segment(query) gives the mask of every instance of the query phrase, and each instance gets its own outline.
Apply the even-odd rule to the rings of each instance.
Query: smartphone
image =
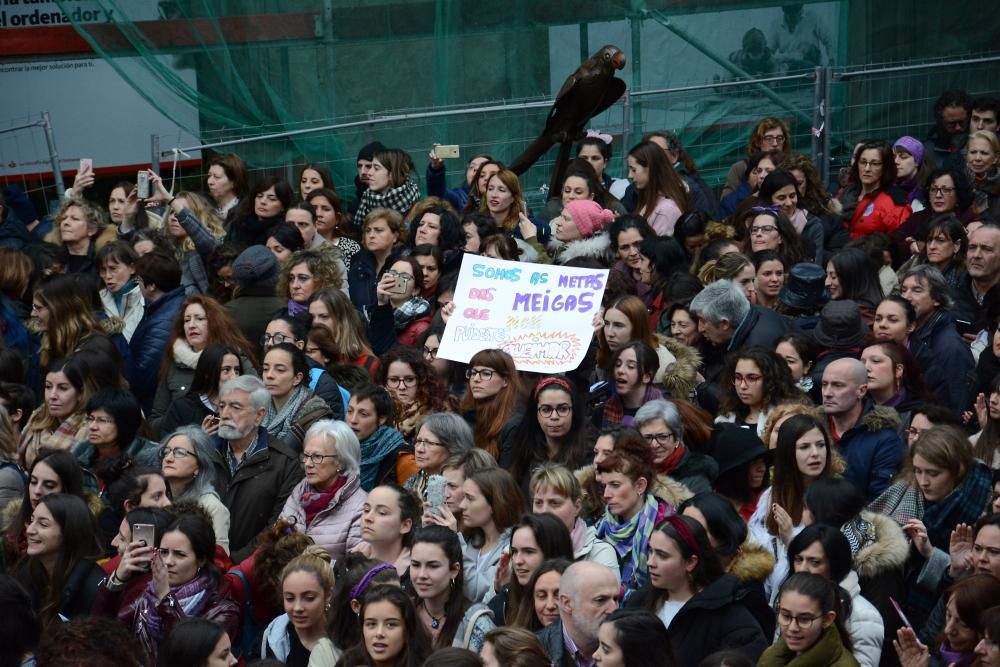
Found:
[[[217,415],[212,415],[210,419],[210,424],[213,425],[217,425],[221,422],[221,417]]]
[[[394,286],[386,290],[386,292],[396,294],[406,294],[409,279],[410,278],[402,275],[396,275],[396,281]]]
[[[972,322],[967,320],[955,319],[955,324],[957,331],[961,334],[975,334],[979,332]]]
[[[82,158],[79,163],[79,167],[78,171],[81,172],[92,170],[93,166],[93,162],[91,158]]]
[[[155,527],[151,524],[135,524],[133,528],[132,539],[133,542],[140,542],[143,546],[150,547],[155,547]],[[151,561],[146,566],[147,570],[151,568]]]
[[[455,159],[460,157],[460,145],[438,145],[434,150],[435,157],[440,160],[447,159]]]
[[[889,599],[892,605],[900,618],[906,627],[913,628],[912,624],[908,620],[903,611],[901,607],[894,598],[890,595]]]
[[[150,195],[149,180],[149,176],[148,172],[144,170],[137,171],[137,197],[142,200],[148,199]]]
[[[431,475],[428,479],[426,487],[426,495],[427,505],[431,512],[436,514],[440,514],[440,508],[446,503],[446,494],[447,480],[441,475]]]

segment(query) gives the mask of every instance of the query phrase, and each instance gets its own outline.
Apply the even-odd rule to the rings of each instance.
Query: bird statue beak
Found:
[[[626,59],[624,54],[620,51],[613,56],[612,61],[614,68],[619,70],[623,69],[626,63]]]

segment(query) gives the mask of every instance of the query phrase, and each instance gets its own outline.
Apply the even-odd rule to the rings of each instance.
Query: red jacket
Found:
[[[849,235],[852,240],[872,233],[881,232],[889,234],[905,222],[911,214],[911,210],[905,199],[905,195],[898,199],[889,192],[879,190],[872,194],[864,195],[858,200],[854,215],[848,226]]]

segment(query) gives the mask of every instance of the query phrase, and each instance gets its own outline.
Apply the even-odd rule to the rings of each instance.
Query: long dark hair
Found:
[[[816,481],[807,488],[804,497],[804,505],[813,517],[814,522],[839,528],[859,515],[867,502],[864,495],[855,484],[841,477],[830,476]]]
[[[815,428],[820,431],[826,443],[826,462],[820,477],[825,478],[831,476],[832,440],[823,422],[815,416],[800,414],[789,418],[780,426],[774,457],[774,471],[771,489],[771,501],[784,509],[792,519],[794,526],[801,522],[806,485],[796,460],[796,444],[799,438]],[[772,513],[768,513],[766,524],[769,534],[778,535],[778,527]]]
[[[157,667],[175,667],[179,665],[188,665],[192,667],[200,667],[206,664],[225,631],[220,625],[203,618],[194,617],[181,620],[160,643],[157,653]]]
[[[858,248],[849,247],[835,253],[829,260],[835,271],[841,287],[842,299],[850,299],[874,311],[883,298],[877,270],[872,264],[865,252]]]
[[[163,531],[164,535],[173,532],[179,532],[189,540],[194,557],[202,562],[201,570],[209,575],[212,581],[211,588],[215,588],[218,584],[220,577],[220,573],[214,561],[216,538],[213,527],[207,518],[198,514],[179,514],[174,521]]]
[[[559,518],[550,513],[543,513],[539,514],[529,513],[524,515],[514,527],[511,533],[511,544],[514,533],[523,528],[530,530],[545,560],[559,558],[569,560],[574,560],[574,552],[572,540],[569,531]],[[517,578],[512,576],[508,596],[508,603],[505,612],[507,618],[498,620],[505,620],[509,623],[513,622],[513,617],[520,606],[522,599],[526,596],[531,598],[531,590],[527,583],[523,586],[518,582]]]
[[[696,520],[682,515],[679,519],[685,523],[694,540],[696,550],[684,540],[670,519],[662,520],[655,529],[677,544],[681,557],[685,561],[697,555],[698,562],[690,573],[692,584],[696,591],[702,590],[725,574],[723,567],[716,553],[712,548],[704,527]],[[649,594],[644,597],[643,608],[655,614],[668,598],[668,591],[653,587],[650,582],[647,586]]]
[[[518,443],[514,453],[514,459],[511,470],[516,480],[525,479],[530,476],[534,467],[548,461],[565,464],[573,470],[585,464],[588,446],[593,440],[585,414],[585,406],[575,385],[571,379],[562,376],[552,375],[541,378],[526,400],[524,415],[514,433],[514,442]],[[554,457],[549,455],[546,439],[539,422],[540,417],[538,413],[539,398],[545,391],[560,390],[570,394],[571,424],[569,430],[560,442],[559,449]]]
[[[0,628],[0,664],[4,667],[17,667],[21,665],[25,654],[35,649],[40,639],[41,625],[32,604],[30,593],[13,578],[7,575],[0,575],[0,607],[4,610],[6,617]]]
[[[639,191],[639,199],[636,210],[644,211],[647,216],[653,211],[660,197],[666,197],[674,201],[682,213],[688,211],[688,197],[683,181],[673,168],[668,159],[665,152],[657,145],[647,140],[636,145],[629,151],[628,156],[634,158],[639,165],[648,169],[649,181],[647,188]]]
[[[59,478],[62,486],[61,493],[75,495],[82,498],[84,493],[83,482],[83,470],[78,460],[70,451],[47,448],[41,448],[29,471],[29,483],[24,485],[21,505],[14,523],[10,530],[12,537],[5,545],[5,550],[9,550],[12,546],[21,545],[24,539],[24,532],[30,520],[33,510],[30,497],[30,480],[38,464],[43,462],[54,471]],[[8,553],[8,562],[13,563],[21,553]]]
[[[364,595],[358,615],[359,628],[363,629],[366,611],[369,606],[378,602],[389,602],[397,608],[403,621],[406,644],[401,653],[393,662],[393,667],[420,667],[433,650],[430,637],[417,616],[416,608],[413,602],[400,587],[382,584],[372,588]],[[363,630],[361,634],[361,641],[352,648],[345,652],[338,664],[349,665],[365,665],[370,666],[375,664],[368,652],[363,637]]]
[[[805,528],[791,540],[787,550],[788,570],[791,574],[795,572],[795,562],[800,553],[815,543],[819,543],[823,550],[827,561],[830,574],[830,580],[837,585],[851,572],[853,561],[850,544],[839,528],[819,523],[813,523]]]
[[[695,495],[682,503],[678,508],[678,514],[683,514],[684,510],[690,507],[698,510],[706,520],[708,532],[715,544],[714,550],[718,555],[721,563],[728,563],[732,561],[748,537],[748,528],[729,500],[718,493],[703,492]]]
[[[422,543],[433,544],[440,548],[449,567],[455,564],[459,565],[445,608],[445,617],[437,638],[434,643],[436,648],[451,646],[466,609],[472,604],[461,593],[464,589],[463,556],[462,548],[456,533],[446,527],[430,525],[422,527],[414,533],[413,546]],[[415,598],[414,603],[420,604],[420,600]]]
[[[655,613],[644,610],[618,609],[610,614],[604,622],[613,626],[617,643],[622,653],[624,663],[630,667],[674,667],[677,663],[672,650],[670,638],[663,623]],[[656,650],[649,650],[654,646]]]
[[[353,552],[338,560],[334,568],[334,592],[331,603],[331,610],[328,614],[328,634],[336,646],[353,646],[358,643],[361,637],[357,615],[352,608],[352,591],[369,571],[380,564],[377,560],[368,558],[358,552]],[[387,568],[371,576],[369,586],[398,582],[399,575],[393,568]],[[276,595],[276,601],[280,603],[280,586]],[[285,567],[283,563],[277,572]]]
[[[190,386],[185,395],[199,401],[202,394],[209,396],[217,395],[220,389],[219,382],[222,363],[225,355],[233,355],[239,360],[241,359],[239,351],[233,347],[217,343],[212,343],[203,350],[198,360]]]
[[[39,616],[44,627],[48,627],[59,621],[60,604],[66,583],[77,564],[84,560],[95,560],[104,554],[98,540],[96,522],[83,498],[76,495],[62,493],[46,496],[39,501],[39,506],[45,505],[60,528],[62,543],[51,576],[38,558],[28,555],[19,564],[15,574],[28,588],[37,594],[41,601]]]

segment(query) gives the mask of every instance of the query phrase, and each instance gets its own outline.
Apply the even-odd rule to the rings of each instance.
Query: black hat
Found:
[[[859,346],[865,339],[868,333],[868,329],[862,318],[859,306],[855,301],[848,299],[831,301],[823,308],[820,318],[815,327],[814,336],[817,342],[825,348],[840,349]]]
[[[714,425],[711,448],[711,455],[717,461],[719,468],[719,475],[762,457],[769,457],[771,452],[764,444],[753,427],[747,428],[732,423],[724,422]]]
[[[792,266],[786,284],[779,293],[778,300],[788,306],[799,310],[810,311],[815,311],[826,302],[825,283],[826,274],[823,268],[814,263],[802,262]]]

